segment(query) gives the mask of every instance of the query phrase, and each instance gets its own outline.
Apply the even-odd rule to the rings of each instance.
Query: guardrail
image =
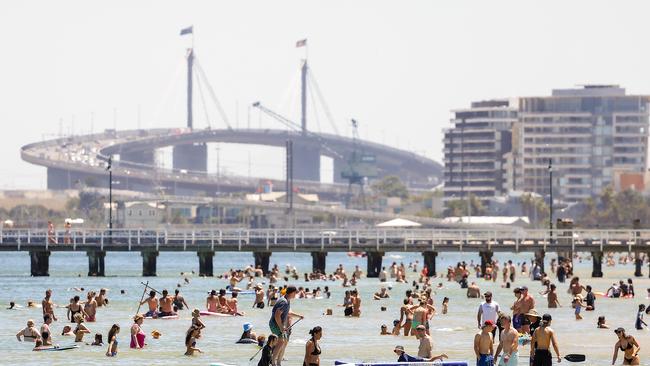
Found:
[[[208,246],[213,250],[223,245],[240,250],[270,250],[281,245],[285,249],[314,249],[324,251],[332,249],[349,251],[375,249],[414,251],[456,248],[460,250],[465,248],[490,250],[506,249],[514,251],[535,249],[562,248],[600,250],[606,245],[610,250],[614,246],[618,251],[650,250],[650,230],[599,230],[559,229],[555,230],[521,229],[364,229],[355,230],[345,229],[224,229],[213,228],[197,229],[79,229],[49,231],[45,229],[0,229],[0,249],[21,250],[21,246],[40,247],[47,249],[51,246],[64,250],[76,250],[78,246],[97,246],[101,250],[127,246],[128,250],[152,247],[158,249],[168,247]]]

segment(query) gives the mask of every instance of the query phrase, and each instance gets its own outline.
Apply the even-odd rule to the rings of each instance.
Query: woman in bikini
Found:
[[[141,314],[137,314],[134,318],[134,323],[131,328],[131,335],[130,348],[139,349],[143,348],[145,345],[145,333],[142,331],[141,326],[143,322],[144,318]]]
[[[84,316],[80,313],[76,313],[74,319],[77,325],[73,332],[75,335],[75,342],[82,342],[83,340],[84,335],[90,333],[90,330],[83,324],[84,322]]]
[[[109,330],[107,339],[108,341],[108,346],[106,354],[107,357],[114,357],[117,355],[118,349],[118,345],[117,334],[119,333],[120,329],[119,325],[117,324],[113,324],[113,325],[110,330]]]
[[[400,317],[399,321],[401,325],[404,320],[402,327],[404,331],[404,336],[408,336],[411,332],[413,317],[413,311],[411,307],[409,299],[404,299],[403,303],[404,303],[400,310]]]
[[[640,359],[638,355],[640,347],[636,340],[633,336],[627,336],[624,328],[618,328],[614,331],[618,337],[617,343],[615,344],[613,357],[612,364],[613,366],[615,364],[618,354],[619,350],[624,353],[624,358],[623,365],[640,365]]]
[[[305,351],[305,355],[304,359],[303,366],[320,366],[320,360],[321,350],[318,342],[322,337],[322,329],[319,325],[309,331],[311,338],[306,344]]]

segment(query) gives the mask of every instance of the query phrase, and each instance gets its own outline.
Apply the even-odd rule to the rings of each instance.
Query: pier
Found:
[[[593,260],[592,277],[603,277],[602,260],[605,252],[626,252],[635,254],[635,276],[642,276],[642,254],[650,254],[650,230],[583,230],[568,228],[553,230],[521,229],[387,229],[345,230],[333,229],[322,230],[280,229],[164,229],[83,229],[49,232],[45,229],[0,229],[0,251],[29,251],[31,276],[49,276],[49,254],[58,251],[86,251],[88,258],[88,276],[105,276],[104,259],[107,251],[125,251],[140,252],[142,259],[142,276],[156,276],[157,255],[163,251],[193,251],[197,253],[200,276],[213,276],[213,262],[220,252],[248,251],[253,254],[254,263],[267,273],[272,252],[300,252],[311,253],[314,271],[325,271],[327,252],[365,252],[367,260],[367,277],[377,277],[381,271],[383,255],[387,252],[420,252],[431,276],[436,273],[436,258],[439,252],[454,252],[475,253],[479,255],[482,270],[490,262],[495,252],[530,252],[542,267],[546,253],[553,252],[570,259],[575,252],[590,252]]]

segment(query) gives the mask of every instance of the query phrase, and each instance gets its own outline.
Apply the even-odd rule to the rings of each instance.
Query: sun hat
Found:
[[[536,317],[538,318],[542,318],[541,317],[536,310],[537,309],[532,309],[527,313],[523,315]]]
[[[253,327],[253,325],[249,322],[243,324],[243,328],[244,332],[250,331]]]

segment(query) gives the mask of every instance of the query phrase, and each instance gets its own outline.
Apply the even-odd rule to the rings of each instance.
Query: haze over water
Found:
[[[254,345],[236,345],[244,322],[252,322],[257,332],[268,334],[269,307],[262,310],[252,309],[252,296],[240,295],[240,309],[246,311],[246,317],[218,318],[203,317],[207,327],[197,344],[206,354],[193,357],[183,356],[185,331],[190,323],[190,311],[183,311],[179,320],[146,320],[142,328],[147,334],[148,347],[140,351],[128,349],[129,329],[143,289],[140,281],[150,281],[150,285],[160,291],[166,288],[171,292],[182,279],[179,272],[198,271],[198,260],[195,253],[161,253],[158,259],[158,277],[141,278],[141,256],[137,253],[108,253],[106,259],[106,278],[86,278],[87,258],[84,252],[68,253],[54,252],[50,258],[50,277],[29,278],[29,258],[27,253],[4,253],[0,258],[0,303],[4,306],[0,312],[0,348],[4,350],[3,364],[19,364],[142,365],[207,365],[216,361],[238,365],[257,365],[247,360],[258,350]],[[390,300],[372,301],[370,296],[382,286],[377,279],[363,278],[358,284],[362,299],[362,315],[360,319],[344,318],[342,309],[335,306],[342,303],[344,290],[338,282],[291,282],[298,286],[313,287],[329,285],[332,295],[331,300],[297,299],[292,302],[292,309],[307,316],[294,330],[286,356],[286,365],[301,365],[308,329],[319,324],[324,328],[321,363],[330,366],[334,360],[381,361],[395,361],[393,346],[400,344],[411,354],[417,354],[417,341],[411,337],[378,336],[381,323],[389,325],[397,318],[404,292],[411,285],[394,283]],[[650,364],[650,332],[633,330],[638,303],[650,303],[644,296],[650,283],[644,266],[644,278],[634,279],[637,300],[597,298],[596,312],[583,312],[584,320],[576,322],[567,292],[568,282],[557,287],[562,308],[547,310],[545,297],[538,295],[541,284],[518,276],[515,285],[528,285],[537,302],[537,310],[541,313],[550,312],[553,316],[553,328],[557,331],[561,354],[582,353],[587,355],[587,365],[609,365],[616,337],[612,330],[595,329],[598,315],[605,315],[611,328],[622,326],[640,342],[642,365]],[[12,311],[3,309],[12,300],[25,307],[28,300],[41,301],[46,288],[53,288],[55,304],[64,305],[77,293],[83,300],[86,294],[67,290],[72,287],[90,289],[109,288],[110,307],[99,309],[96,323],[86,323],[92,333],[84,339],[91,343],[94,333],[102,333],[105,339],[111,324],[118,323],[121,327],[119,356],[111,359],[104,356],[106,348],[85,346],[75,350],[59,352],[32,352],[33,343],[18,343],[14,336],[30,318],[41,324],[41,308]],[[449,314],[435,316],[431,322],[435,352],[446,352],[452,360],[468,360],[470,365],[474,364],[472,347],[473,335],[476,330],[476,312],[480,299],[466,299],[465,292],[454,282],[433,279],[433,283],[442,282],[447,288],[437,291],[435,302],[439,312],[443,296],[450,297]],[[585,285],[590,283],[596,291],[604,291],[615,280],[629,278],[633,273],[633,265],[604,268],[605,279],[590,279],[591,261],[575,262],[576,273]],[[195,278],[180,290],[190,306],[203,309],[208,290],[226,287],[226,281],[213,278]],[[214,274],[245,266],[253,261],[251,253],[216,253]],[[270,260],[283,268],[289,262],[301,272],[311,270],[310,254],[274,253]],[[477,280],[472,275],[470,280],[476,280],[482,291],[492,290],[495,300],[505,309],[515,300],[510,289],[501,289],[501,284]],[[348,257],[345,253],[330,253],[327,258],[327,271],[331,273],[340,262],[349,273],[357,263],[365,272],[366,260]],[[475,253],[442,253],[438,258],[438,273],[460,260],[480,260]],[[59,336],[65,321],[65,309],[57,309],[58,321],[52,325],[55,342],[63,345],[72,343],[72,338]],[[417,253],[387,253],[383,264],[387,266],[393,261],[408,263],[423,258]],[[513,255],[497,253],[495,259],[521,261],[530,258],[530,254]],[[155,328],[164,334],[159,340],[153,340],[150,334]],[[333,308],[334,316],[323,316],[325,308]],[[409,272],[409,281],[415,280],[415,274]],[[380,312],[380,306],[388,306],[387,312]],[[520,365],[527,365],[528,359],[522,358]],[[527,346],[519,354],[528,355]],[[120,295],[120,289],[127,290],[127,295]],[[551,254],[546,257],[548,269]],[[622,353],[617,364],[622,362]]]

